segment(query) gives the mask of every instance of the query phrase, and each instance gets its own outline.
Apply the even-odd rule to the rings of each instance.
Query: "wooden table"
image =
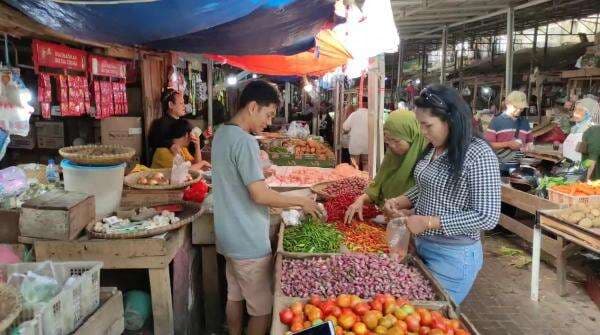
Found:
[[[149,275],[154,325],[154,334],[168,335],[173,334],[185,334],[189,332],[189,320],[190,316],[187,310],[189,303],[185,300],[189,298],[190,272],[189,258],[186,252],[180,252],[186,244],[189,245],[191,227],[189,225],[177,230],[151,238],[110,240],[102,239],[83,239],[71,241],[23,240],[22,243],[33,243],[35,251],[36,259],[40,261],[50,260],[57,261],[103,261],[103,269],[147,269]],[[173,276],[174,282],[172,295],[169,265],[173,262]],[[174,320],[174,305],[175,309],[175,323]]]
[[[513,188],[506,184],[502,186],[502,202],[515,207],[522,211],[535,216],[538,210],[549,209],[556,209],[561,207],[561,205],[539,197]],[[531,243],[533,242],[533,228],[505,214],[501,214],[500,221],[500,225],[523,239]],[[543,235],[544,242],[542,250],[556,259],[560,258],[564,243],[563,238],[554,238]]]
[[[534,227],[534,235],[532,251],[531,299],[534,301],[539,301],[539,289],[540,251],[543,246],[542,231],[544,230],[552,233],[562,240],[565,246],[561,255],[557,260],[557,287],[558,293],[563,297],[566,293],[566,261],[569,256],[579,249],[584,248],[596,253],[600,254],[600,234],[595,234],[576,226],[565,223],[551,215],[552,210],[540,210],[536,216],[536,223]]]

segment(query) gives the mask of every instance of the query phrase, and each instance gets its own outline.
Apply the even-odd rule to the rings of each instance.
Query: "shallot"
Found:
[[[435,294],[432,285],[416,267],[404,264],[391,258],[385,254],[349,254],[333,256],[326,258],[283,259],[281,285],[283,293],[287,296],[306,298],[314,294],[322,296],[329,296],[343,294],[355,294],[362,298],[373,298],[376,294],[385,292],[395,296],[401,296],[411,300],[434,300]]]

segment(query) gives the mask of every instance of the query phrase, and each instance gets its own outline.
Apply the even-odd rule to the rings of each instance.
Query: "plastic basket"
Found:
[[[5,334],[10,334],[10,330],[18,326],[23,322],[33,320],[22,330],[21,335],[66,335],[77,329],[83,322],[86,317],[90,315],[98,308],[100,300],[100,271],[103,262],[52,262],[57,280],[63,285],[69,278],[75,275],[76,279],[70,287],[64,288],[42,308],[24,308],[21,314]],[[7,278],[14,273],[24,273],[35,270],[42,263],[19,263],[15,264],[0,264],[0,272]]]
[[[581,203],[585,204],[600,203],[600,195],[584,196],[579,196],[571,195],[551,189],[548,189],[548,199],[552,202],[559,204],[571,206],[575,204]]]

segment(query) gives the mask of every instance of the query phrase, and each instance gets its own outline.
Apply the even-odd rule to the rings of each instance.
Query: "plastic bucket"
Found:
[[[60,163],[63,170],[64,184],[65,191],[72,191],[90,194],[95,196],[96,217],[101,218],[111,214],[117,210],[120,204],[123,186],[124,175],[126,164],[107,166],[89,166],[77,165],[67,160],[64,160]]]

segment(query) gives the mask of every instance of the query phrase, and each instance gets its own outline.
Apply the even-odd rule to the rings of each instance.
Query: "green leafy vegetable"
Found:
[[[339,251],[343,238],[342,233],[333,226],[329,224],[323,223],[318,219],[309,216],[303,220],[300,225],[285,229],[283,241],[283,250],[290,252],[317,253],[334,253]]]

